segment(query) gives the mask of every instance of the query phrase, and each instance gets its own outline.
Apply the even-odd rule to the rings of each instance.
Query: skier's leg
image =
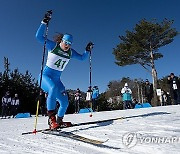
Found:
[[[60,106],[58,110],[58,114],[57,112],[58,117],[59,117],[63,118],[67,109],[68,105],[69,105],[67,93],[64,86],[61,81],[59,81],[58,86],[58,88],[57,99],[60,104]]]
[[[66,93],[65,88],[61,81],[59,81],[58,86],[58,90],[59,88],[57,95],[57,99],[60,105],[59,110],[58,108],[57,119],[57,123],[58,123],[60,127],[68,127],[72,125],[71,122],[63,122],[63,118],[66,112],[68,105],[69,105],[67,91]]]
[[[55,118],[56,112],[55,114],[56,102],[56,97],[58,90],[57,86],[55,81],[51,80],[53,79],[45,75],[43,75],[42,78],[42,83],[41,87],[44,91],[48,93],[48,96],[46,101],[47,103],[47,113],[49,118],[48,123],[51,129],[55,129],[59,127],[59,126],[56,122],[56,116]]]
[[[48,112],[50,110],[55,110],[56,106],[56,96],[58,88],[57,87],[54,81],[49,77],[45,75],[43,75],[42,78],[42,83],[41,87],[44,91],[48,93],[48,96],[46,100],[47,108]]]

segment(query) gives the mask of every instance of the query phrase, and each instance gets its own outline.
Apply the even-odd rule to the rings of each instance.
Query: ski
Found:
[[[60,136],[72,139],[78,141],[79,141],[90,144],[95,145],[100,145],[106,142],[107,141],[109,140],[102,141],[102,140],[95,139],[91,139],[80,135],[75,134],[71,132],[68,132],[60,130],[51,130],[49,131],[42,131],[42,133],[50,135]]]
[[[72,124],[68,126],[63,126],[58,129],[61,129],[71,127],[79,126],[84,125],[96,124],[106,122],[112,121],[125,119],[127,117],[120,117],[116,118],[103,120],[101,120],[86,122],[74,124]],[[50,131],[52,129],[48,128],[46,129],[42,129],[35,131],[37,132],[31,131],[22,133],[22,135],[30,134],[34,134],[38,132],[46,131]]]
[[[96,124],[106,122],[112,121],[125,119],[125,117],[117,117],[119,118],[115,118],[102,120],[93,121],[80,123],[74,124],[73,124],[69,127],[72,127],[84,125]]]
[[[32,134],[36,134],[36,133],[44,131],[48,131],[52,129],[48,128],[45,128],[47,129],[40,129],[35,131],[31,131],[22,133],[22,135]]]
[[[52,130],[51,128],[47,128],[45,129],[41,129],[33,131],[26,132],[22,133],[22,135],[31,134],[36,134],[36,133],[44,131],[48,131]],[[55,130],[69,127],[73,127],[72,126],[71,122],[63,122],[65,123],[56,129],[53,129]]]

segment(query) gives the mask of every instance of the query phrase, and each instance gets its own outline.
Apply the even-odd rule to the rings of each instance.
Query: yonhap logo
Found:
[[[122,138],[122,142],[127,148],[131,148],[137,145],[138,143],[143,144],[171,144],[180,143],[180,137],[174,136],[168,136],[170,137],[164,136],[158,136],[146,135],[148,134],[144,135],[139,133],[131,132],[127,132],[129,133],[124,134]]]
[[[130,148],[134,147],[137,143],[138,142],[137,135],[136,133],[127,133],[123,135],[122,141],[124,145],[128,148]]]

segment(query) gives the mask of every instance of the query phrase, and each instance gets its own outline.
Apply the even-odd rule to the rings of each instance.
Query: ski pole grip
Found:
[[[47,13],[50,17],[52,14],[52,10],[48,10]]]

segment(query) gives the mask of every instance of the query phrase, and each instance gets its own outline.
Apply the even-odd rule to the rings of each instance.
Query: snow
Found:
[[[22,135],[22,133],[34,130],[35,117],[27,118],[20,118],[0,119],[0,154],[22,154],[26,153],[31,154],[83,154],[110,154],[108,153],[117,154],[121,153],[124,154],[170,154],[176,154],[180,153],[180,105],[173,105],[175,106],[154,107],[150,108],[138,109],[122,110],[99,112],[93,113],[93,117],[89,117],[90,113],[80,114],[73,114],[65,115],[64,121],[69,121],[76,123],[99,120],[116,118],[119,117],[125,117],[122,119],[96,124],[87,125],[68,128],[62,129],[65,131],[69,131],[92,139],[107,140],[101,147],[62,137],[39,133],[26,135]],[[47,128],[47,117],[38,116],[38,120],[37,129]]]

